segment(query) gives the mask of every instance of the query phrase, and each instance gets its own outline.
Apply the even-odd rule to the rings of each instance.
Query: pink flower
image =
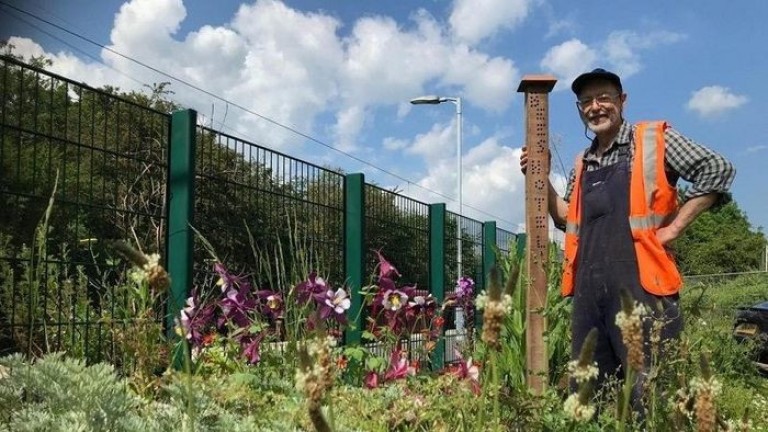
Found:
[[[392,278],[396,276],[400,277],[401,275],[395,267],[384,258],[382,254],[378,250],[372,251],[376,254],[379,260],[379,278]]]
[[[473,363],[471,357],[465,361],[459,352],[455,351],[456,356],[459,360],[458,364],[449,369],[450,373],[460,379],[469,381],[472,391],[476,394],[480,394],[479,373],[479,369],[477,365]]]
[[[247,360],[251,364],[257,364],[260,360],[260,344],[263,338],[263,333],[258,333],[260,334],[246,336],[240,339],[240,343],[243,350],[242,354]]]
[[[366,375],[364,379],[364,383],[365,387],[370,389],[377,388],[378,386],[378,374],[374,371],[369,371]]]
[[[385,381],[390,381],[403,378],[409,375],[415,375],[416,369],[413,365],[409,365],[406,353],[399,350],[396,350],[392,352],[390,360],[389,368],[383,377]]]

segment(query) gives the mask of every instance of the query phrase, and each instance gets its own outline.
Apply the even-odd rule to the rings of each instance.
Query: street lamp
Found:
[[[455,104],[456,108],[457,148],[457,183],[458,205],[458,218],[456,223],[457,263],[457,278],[462,277],[462,232],[461,228],[462,210],[462,155],[461,151],[462,147],[462,105],[460,97],[444,97],[433,95],[416,97],[409,102],[414,105],[435,105],[447,102],[451,102]],[[457,307],[456,320],[456,326],[457,330],[463,330],[463,313]]]

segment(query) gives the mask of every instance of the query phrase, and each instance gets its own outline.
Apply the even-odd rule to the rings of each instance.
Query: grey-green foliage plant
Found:
[[[0,431],[113,431],[117,432],[174,431],[219,431],[294,430],[292,413],[298,405],[289,398],[292,388],[287,384],[282,385],[280,393],[269,391],[243,374],[237,374],[224,377],[200,377],[178,373],[167,375],[154,400],[143,399],[131,390],[128,380],[119,377],[112,366],[101,363],[88,366],[81,360],[71,359],[58,352],[31,363],[16,355],[0,358]],[[271,407],[272,415],[264,415],[263,410]]]
[[[148,424],[137,415],[141,402],[116,375],[111,365],[97,364],[89,367],[81,360],[64,358],[62,354],[51,354],[31,364],[18,354],[0,359],[0,366],[6,369],[0,381],[0,405],[3,413],[0,417],[0,424],[9,430],[18,431],[70,431],[74,430],[87,431],[107,430],[116,431],[126,431],[147,430]]]

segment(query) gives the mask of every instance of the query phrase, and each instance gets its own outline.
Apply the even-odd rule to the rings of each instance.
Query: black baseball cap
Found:
[[[597,68],[589,72],[584,73],[578,76],[572,83],[571,88],[574,93],[578,96],[585,85],[594,80],[600,79],[608,81],[614,84],[618,88],[619,92],[623,92],[621,81],[618,75],[615,74],[602,68]]]

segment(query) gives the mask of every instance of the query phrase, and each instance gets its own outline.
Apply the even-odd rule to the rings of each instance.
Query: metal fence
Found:
[[[125,307],[125,293],[113,290],[124,274],[125,267],[115,266],[102,245],[106,240],[134,238],[150,250],[164,250],[166,164],[169,119],[167,115],[125,98],[117,98],[108,91],[97,90],[2,56],[0,60],[0,267],[0,353],[18,351],[35,354],[51,351],[62,351],[94,361],[107,360],[119,362],[114,356],[113,330],[131,317]]]
[[[91,361],[121,362],[115,350],[115,331],[133,320],[124,283],[126,269],[104,244],[120,239],[139,244],[148,252],[159,251],[173,278],[167,305],[157,305],[156,320],[165,317],[168,329],[192,287],[211,283],[213,253],[235,272],[251,274],[260,286],[277,289],[295,281],[280,280],[281,275],[302,279],[309,269],[320,268],[333,284],[347,283],[354,295],[353,305],[360,307],[359,288],[368,283],[378,261],[372,250],[381,251],[402,273],[401,283],[414,284],[441,299],[452,292],[458,275],[457,242],[461,243],[463,273],[475,278],[481,290],[492,247],[512,234],[495,228],[495,222],[484,223],[445,211],[445,204],[426,204],[365,182],[362,174],[341,174],[196,124],[194,111],[177,111],[171,116],[157,98],[137,93],[117,96],[115,90],[97,90],[4,56],[0,60],[0,279],[0,354],[18,351],[34,354],[63,350]],[[447,327],[456,327],[451,316]],[[48,220],[42,232],[40,220]]]

